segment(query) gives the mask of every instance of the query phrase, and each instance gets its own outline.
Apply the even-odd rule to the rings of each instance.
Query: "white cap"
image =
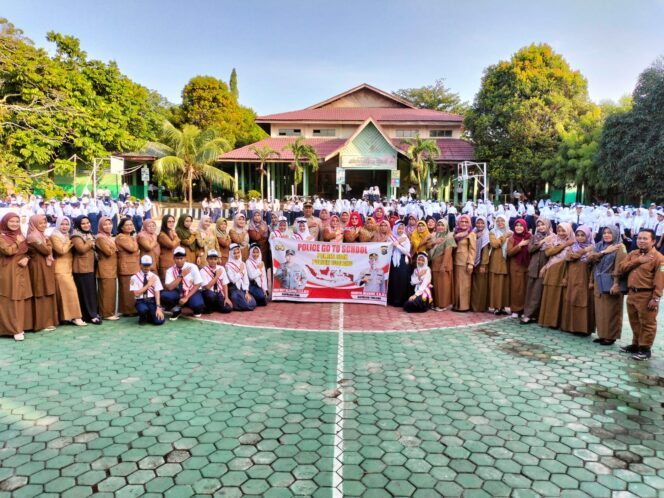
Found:
[[[207,252],[207,256],[210,257],[217,257],[219,256],[217,251],[215,249],[211,249]]]
[[[145,255],[141,257],[140,261],[141,265],[152,265],[153,261],[151,256],[149,255]]]
[[[173,251],[174,256],[181,255],[186,255],[186,252],[184,248],[180,246],[178,247],[176,247]]]

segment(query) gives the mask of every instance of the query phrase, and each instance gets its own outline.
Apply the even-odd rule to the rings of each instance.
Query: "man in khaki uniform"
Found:
[[[309,231],[315,241],[321,241],[323,232],[321,219],[313,215],[313,205],[310,201],[306,201],[303,206],[304,216],[306,218]]]
[[[618,272],[622,274],[628,274],[627,281],[628,290],[627,307],[628,315],[633,334],[632,345],[621,348],[621,352],[630,353],[635,360],[648,360],[651,356],[651,348],[655,339],[657,327],[657,315],[664,286],[664,256],[655,249],[655,235],[652,229],[641,229],[637,237],[637,250],[631,251],[618,267]]]

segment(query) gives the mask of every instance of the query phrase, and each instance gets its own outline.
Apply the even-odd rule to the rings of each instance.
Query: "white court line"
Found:
[[[343,460],[343,414],[345,406],[343,387],[340,382],[343,378],[344,366],[344,339],[343,335],[344,319],[344,303],[340,303],[340,308],[338,334],[336,382],[336,388],[340,389],[341,393],[337,398],[335,414],[335,429],[334,448],[332,494],[332,498],[339,498],[343,497],[343,478],[342,474]]]

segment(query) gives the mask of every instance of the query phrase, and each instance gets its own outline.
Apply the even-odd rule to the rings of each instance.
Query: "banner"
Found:
[[[293,239],[278,238],[270,240],[273,262],[273,281],[272,300],[317,302],[345,302],[386,305],[389,269],[393,246],[389,242],[379,243],[342,243],[305,241]]]

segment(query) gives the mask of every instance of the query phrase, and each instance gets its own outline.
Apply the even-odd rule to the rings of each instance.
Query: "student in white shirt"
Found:
[[[229,280],[226,271],[223,266],[218,266],[219,254],[215,249],[210,249],[207,253],[207,266],[203,266],[200,271],[202,282],[201,289],[203,296],[207,313],[217,312],[224,313],[230,313],[233,308],[228,291]]]
[[[196,318],[200,317],[205,308],[205,304],[200,289],[202,282],[201,276],[197,266],[192,263],[186,262],[186,253],[184,247],[178,247],[173,250],[175,264],[167,270],[165,278],[165,290],[162,292],[161,297],[165,309],[172,310],[172,315],[169,320],[176,320],[181,313],[183,307],[187,307],[192,310]]]
[[[233,304],[233,309],[237,311],[253,311],[256,306],[256,301],[249,292],[249,288],[250,284],[248,275],[246,265],[243,261],[239,244],[234,243],[230,245],[229,259],[226,265],[226,271],[230,282],[229,287],[229,292],[230,298]]]
[[[149,270],[153,263],[152,257],[148,255],[144,255],[140,260],[141,266],[141,271],[133,275],[130,280],[130,291],[134,294],[136,301],[136,310],[139,316],[139,325],[144,325],[148,323],[155,325],[162,325],[164,322],[164,316],[160,302],[160,293],[163,289],[161,282],[158,276]]]
[[[262,259],[262,254],[258,244],[252,244],[250,247],[250,253],[246,263],[248,279],[250,283],[249,292],[255,299],[257,306],[266,306],[268,302],[269,291],[268,282],[265,265]]]

